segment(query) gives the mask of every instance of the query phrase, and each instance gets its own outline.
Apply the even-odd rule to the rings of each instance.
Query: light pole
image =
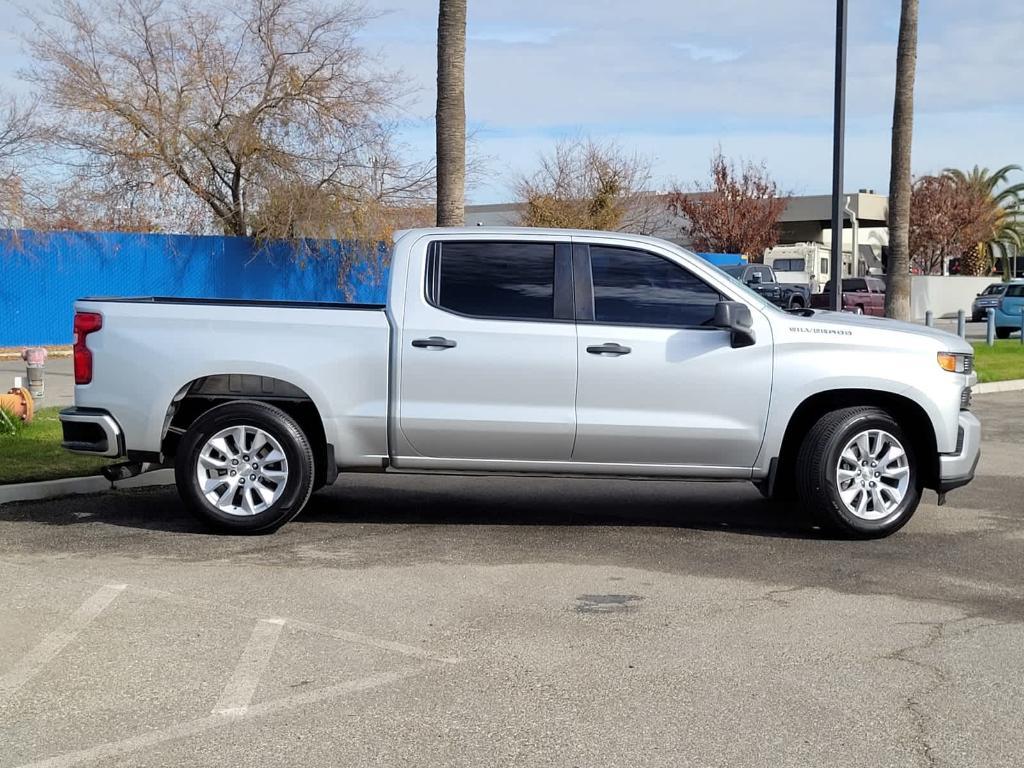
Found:
[[[835,59],[834,120],[833,163],[831,263],[832,295],[833,310],[842,310],[842,260],[843,214],[842,207],[844,158],[845,122],[845,99],[847,44],[847,0],[837,0]]]

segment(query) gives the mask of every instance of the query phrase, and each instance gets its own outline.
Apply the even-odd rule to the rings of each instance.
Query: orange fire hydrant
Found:
[[[31,421],[34,415],[34,402],[31,394],[28,389],[21,387],[15,387],[4,394],[0,394],[0,406],[22,421],[27,422]]]

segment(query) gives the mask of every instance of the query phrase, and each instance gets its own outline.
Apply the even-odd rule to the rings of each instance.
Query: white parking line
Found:
[[[456,664],[461,660],[457,657],[445,656],[403,643],[376,638],[347,630],[329,627],[297,619],[288,619],[289,626],[328,636],[351,643],[397,653],[417,658],[434,661],[446,664]]]
[[[276,646],[285,622],[283,619],[267,619],[258,622],[255,627],[236,667],[213,710],[213,714],[228,715],[239,715],[245,713],[254,695],[264,671]]]
[[[247,720],[338,698],[347,694],[377,688],[423,672],[426,667],[390,673],[379,673],[360,679],[306,692],[289,697],[253,705],[233,718],[218,714],[211,715],[156,731],[78,751],[52,757],[25,764],[19,768],[67,768],[84,763],[127,754],[173,740],[197,735],[212,730],[223,729],[226,724]]]
[[[435,661],[446,664],[457,664],[460,658],[432,652],[416,646],[350,631],[318,624],[291,617],[283,618],[289,627],[328,636],[351,643],[417,658]],[[131,590],[182,606],[199,607],[205,610],[214,610],[220,613],[230,612],[243,617],[256,618],[250,612],[242,610],[231,604],[183,595],[134,583]]]
[[[55,630],[51,632],[34,648],[17,662],[13,668],[0,677],[0,699],[6,698],[20,689],[25,683],[38,674],[84,629],[119,595],[126,589],[126,584],[104,585],[83,603],[78,609]]]

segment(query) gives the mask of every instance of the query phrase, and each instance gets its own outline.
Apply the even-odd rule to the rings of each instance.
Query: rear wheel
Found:
[[[194,514],[217,529],[235,533],[260,533],[274,530],[295,517],[308,501],[314,483],[314,458],[312,449],[303,431],[289,415],[274,406],[258,401],[239,401],[218,406],[206,412],[187,430],[180,443],[175,462],[176,483],[181,498]]]
[[[798,494],[802,507],[824,525],[844,535],[855,538],[878,538],[890,535],[908,522],[919,504],[921,493],[917,460],[912,445],[902,429],[887,412],[872,407],[854,407],[831,412],[822,417],[809,431],[799,451],[796,469]]]
[[[1002,339],[1008,339],[1014,330],[1013,328],[1003,327],[996,327],[996,334],[997,338]]]

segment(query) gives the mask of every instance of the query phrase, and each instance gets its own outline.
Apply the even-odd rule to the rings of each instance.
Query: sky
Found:
[[[822,194],[830,192],[835,3],[824,0],[469,0],[466,107],[474,154],[482,159],[488,172],[468,191],[470,203],[510,201],[513,176],[530,171],[561,136],[585,135],[640,152],[652,160],[655,189],[707,178],[710,155],[719,144],[726,156],[765,163],[783,190],[796,194]],[[921,0],[913,169],[918,174],[976,165],[992,167],[1024,162],[1024,6],[1019,0],[992,0],[977,4],[959,0]],[[846,189],[886,190],[900,0],[856,0],[850,3],[847,122]],[[359,39],[384,67],[403,71],[409,87],[400,118],[400,136],[413,157],[432,156],[437,4],[432,0],[363,0],[376,15]],[[20,23],[9,0],[1,0],[0,43],[0,88],[18,89],[15,71],[26,62],[17,39]]]

